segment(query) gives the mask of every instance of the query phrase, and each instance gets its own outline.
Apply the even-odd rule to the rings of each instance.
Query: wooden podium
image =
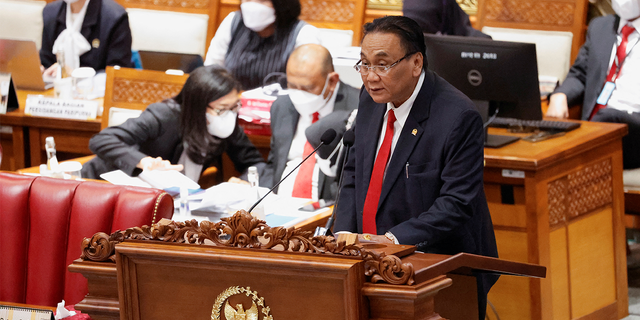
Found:
[[[414,246],[371,244],[347,245],[335,242],[332,237],[313,237],[311,232],[279,227],[271,228],[243,211],[218,223],[196,222],[157,224],[151,227],[134,228],[108,235],[99,233],[83,242],[83,256],[68,267],[72,271],[81,273],[89,280],[89,295],[75,307],[95,319],[286,319],[453,319],[477,319],[476,275],[484,272],[544,278],[547,268],[534,265],[465,254],[452,256],[416,253]]]

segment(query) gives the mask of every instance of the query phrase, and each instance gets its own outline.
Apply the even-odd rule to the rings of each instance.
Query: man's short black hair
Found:
[[[426,49],[423,32],[421,28],[417,22],[409,18],[402,16],[384,16],[386,17],[378,18],[369,23],[366,23],[363,28],[364,30],[363,40],[369,33],[392,33],[398,36],[406,54],[420,52],[423,57],[423,67],[425,70],[427,66],[426,55]]]

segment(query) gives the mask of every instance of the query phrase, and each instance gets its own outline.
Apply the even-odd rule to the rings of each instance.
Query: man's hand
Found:
[[[229,183],[233,183],[240,184],[249,185],[249,182],[246,181],[238,178],[236,177],[231,177],[228,181]]]
[[[180,164],[176,165],[171,164],[170,162],[159,157],[154,158],[150,157],[146,157],[141,159],[137,166],[139,168],[143,170],[174,170],[179,171],[183,170],[183,165]]]
[[[58,63],[55,63],[45,70],[44,69],[44,68],[41,64],[41,71],[43,72],[43,76],[45,77],[49,77],[54,78],[57,76]],[[42,71],[43,69],[44,71]]]
[[[378,243],[393,244],[395,243],[384,235],[363,234],[358,234],[358,239],[360,243],[369,243],[373,242]]]
[[[549,108],[546,113],[546,117],[551,117],[555,118],[564,119],[568,118],[568,109],[567,96],[563,93],[556,93],[550,96]]]

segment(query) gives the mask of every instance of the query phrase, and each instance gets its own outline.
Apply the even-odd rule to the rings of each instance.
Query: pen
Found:
[[[405,168],[406,177],[407,179],[409,178],[408,175],[408,170],[409,164],[407,161]]]

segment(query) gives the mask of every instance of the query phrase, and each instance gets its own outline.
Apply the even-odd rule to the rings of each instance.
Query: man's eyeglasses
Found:
[[[391,68],[395,66],[400,62],[410,56],[417,52],[413,52],[405,55],[401,58],[393,63],[389,65],[367,65],[361,64],[362,60],[360,60],[354,65],[354,69],[358,72],[363,75],[367,75],[371,71],[377,74],[386,74]]]
[[[211,108],[214,113],[219,116],[226,114],[227,111],[230,111],[237,112],[237,111],[242,105],[241,101],[237,101],[234,105],[231,106],[231,108],[221,108],[219,109],[215,108]]]

